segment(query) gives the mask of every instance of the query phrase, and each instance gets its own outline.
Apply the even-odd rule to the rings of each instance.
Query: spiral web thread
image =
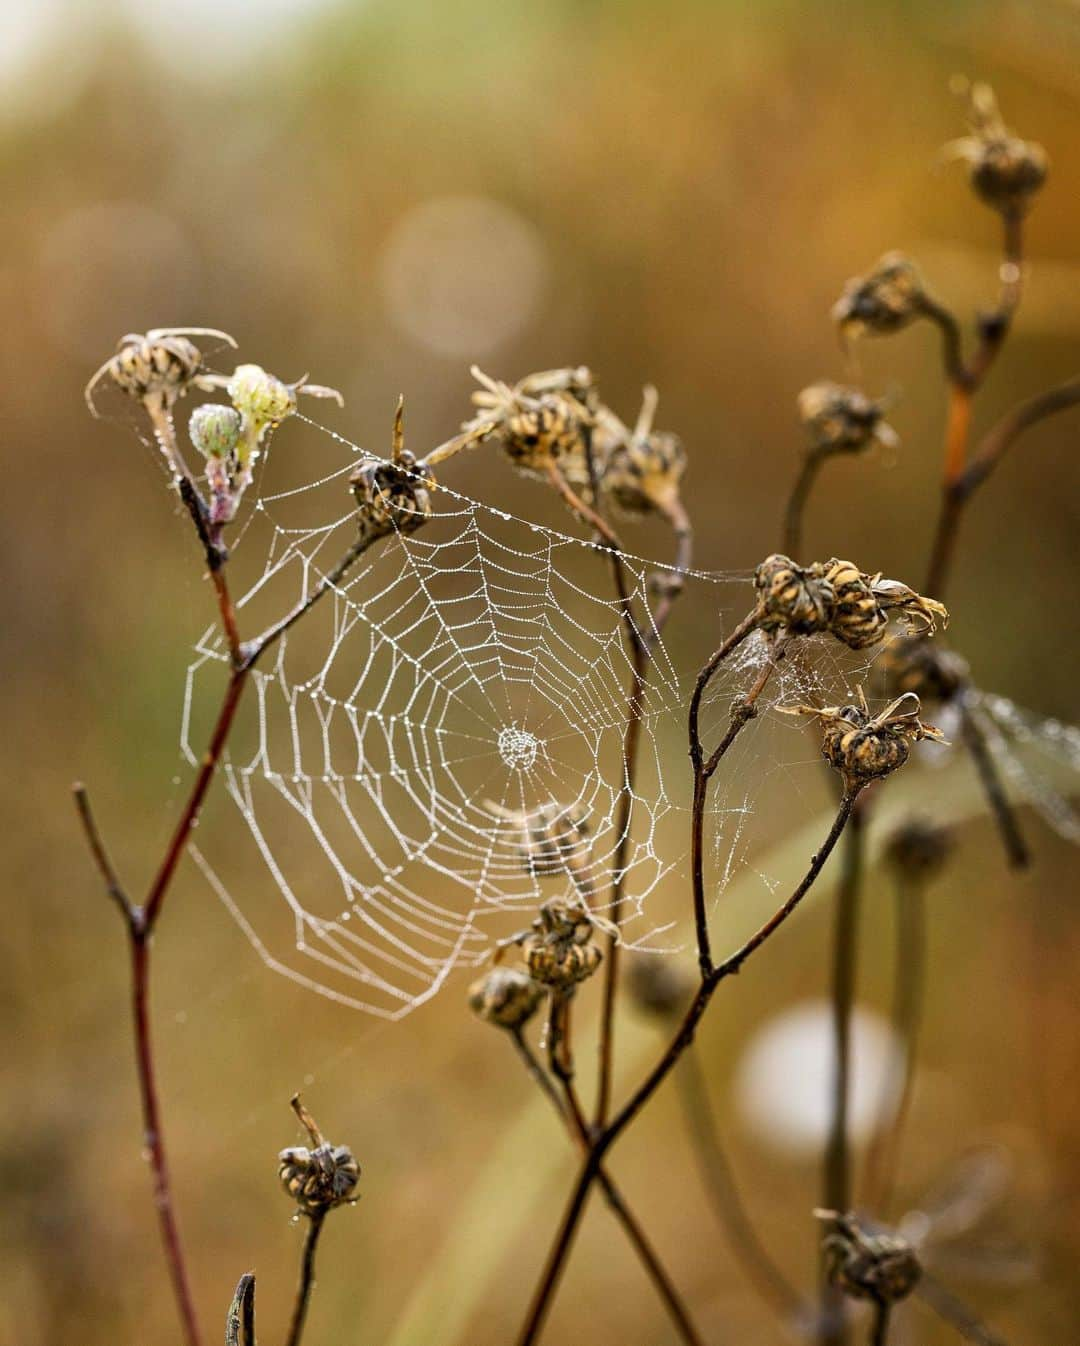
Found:
[[[416,533],[378,542],[253,671],[246,712],[222,767],[223,785],[235,808],[234,822],[191,853],[212,887],[267,966],[325,997],[384,1018],[398,1018],[436,994],[452,970],[481,965],[497,940],[528,926],[542,901],[586,893],[598,917],[609,903],[625,792],[622,746],[632,674],[621,603],[614,595],[608,557],[593,543],[469,498],[447,486],[441,471],[434,518]],[[640,706],[641,747],[624,872],[623,943],[634,948],[670,947],[680,939],[649,901],[669,875],[677,875],[679,916],[685,913],[688,772],[684,714],[704,646],[681,671],[658,639]],[[263,489],[233,549],[266,549],[262,572],[237,603],[246,630],[259,630],[309,594],[356,536],[346,477],[375,456],[311,421],[338,464],[317,479],[282,485],[274,479],[284,448],[264,468]],[[772,749],[758,724],[742,736],[711,799],[710,834],[718,899],[734,874],[748,868],[748,825],[770,781],[821,788],[819,755],[794,722],[775,715]],[[870,655],[852,657],[834,642],[814,640],[783,662],[761,704],[844,701],[869,667]],[[220,633],[211,626],[198,643],[186,679],[180,749],[194,767],[205,743],[207,715],[228,664]],[[694,573],[681,612],[716,625],[705,637],[711,646],[721,635],[720,606],[741,617],[753,599],[746,574]],[[587,824],[560,873],[530,871],[523,828],[544,810]],[[753,636],[708,691],[704,723],[709,734],[724,724],[732,698],[751,684],[765,656],[765,641]],[[623,566],[636,620],[649,620],[650,581],[664,566],[625,554]],[[287,466],[301,460],[290,435]]]

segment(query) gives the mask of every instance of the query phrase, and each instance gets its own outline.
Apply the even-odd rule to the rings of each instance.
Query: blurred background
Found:
[[[81,389],[122,333],[189,323],[233,332],[245,358],[341,388],[347,410],[324,417],[357,443],[383,447],[398,391],[407,393],[411,445],[443,441],[467,413],[473,360],[500,377],[587,361],[607,401],[632,419],[646,379],[661,388],[661,423],[684,437],[701,566],[745,570],[773,548],[801,442],[794,395],[811,380],[851,376],[826,314],[844,281],[893,247],[918,257],[936,293],[966,319],[994,301],[998,222],[936,150],[964,130],[954,74],[992,81],[1009,124],[1048,147],[1053,173],[1028,225],[1030,277],[1020,318],[975,412],[983,428],[1018,400],[1076,373],[1080,355],[1080,6],[1072,0],[682,0],[548,0],[543,4],[192,0],[180,5],[3,0],[0,72],[5,473],[4,584],[6,939],[0,1164],[4,1197],[1,1346],[178,1341],[139,1140],[123,936],[87,859],[68,796],[72,779],[86,779],[122,875],[142,887],[183,800],[178,735],[184,668],[212,609],[196,552],[151,451],[122,422],[89,420]],[[383,1025],[319,999],[268,972],[192,866],[182,870],[156,941],[154,1004],[175,1185],[208,1340],[217,1337],[238,1274],[256,1268],[264,1337],[282,1331],[301,1237],[275,1181],[276,1151],[299,1140],[287,1099],[299,1087],[333,1140],[351,1143],[365,1169],[360,1207],[334,1218],[324,1240],[310,1342],[442,1346],[510,1340],[559,1215],[574,1159],[503,1043],[464,1012],[462,979],[401,1024]],[[1080,944],[1074,856],[1041,822],[1026,818],[1038,865],[1022,878],[1006,873],[991,823],[982,816],[960,826],[952,868],[932,889],[927,1030],[898,1194],[904,1210],[974,1144],[1006,1145],[1016,1176],[999,1213],[1039,1252],[1037,1275],[999,1280],[972,1264],[946,1279],[1014,1344],[1061,1346],[1080,1326],[1080,1175],[1075,973]],[[982,684],[1046,715],[1077,719],[1078,424],[1074,413],[1028,435],[971,509],[951,596],[953,638]],[[746,1083],[771,1030],[812,1074],[829,923],[821,901],[707,1022],[700,1056],[754,1219],[789,1274],[811,1287],[819,1132],[798,1098]],[[807,545],[913,581],[923,573],[934,508],[944,405],[936,337],[922,326],[859,351],[866,390],[895,396],[896,463],[865,457],[832,464],[810,508]],[[757,1345],[786,1339],[743,1281],[700,1193],[675,1098],[669,1089],[615,1154],[618,1171],[711,1339]],[[550,1320],[549,1342],[661,1344],[671,1328],[598,1202]],[[888,890],[875,878],[858,995],[868,1013],[889,1005]],[[957,1337],[914,1304],[898,1318],[893,1340],[933,1346]],[[673,652],[690,658],[715,614],[685,607],[670,629]],[[520,511],[524,488],[476,455],[454,481],[478,493],[497,471]],[[659,1039],[655,1026],[624,1013],[628,1061]]]

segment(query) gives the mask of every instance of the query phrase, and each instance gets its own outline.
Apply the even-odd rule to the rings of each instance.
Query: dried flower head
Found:
[[[855,792],[875,779],[889,775],[907,762],[911,743],[927,739],[937,742],[945,742],[941,731],[920,721],[920,703],[916,696],[908,694],[893,701],[877,715],[871,715],[860,688],[860,704],[823,708],[800,706],[788,709],[787,713],[808,714],[817,717],[822,727],[822,755],[840,774],[849,793]]]
[[[418,464],[413,454],[404,447],[403,426],[403,398],[399,398],[394,422],[391,457],[388,461],[375,461],[359,468],[348,479],[357,504],[357,521],[362,541],[370,544],[394,532],[410,534],[427,522],[433,513],[430,489],[435,485],[435,478],[425,464]]]
[[[828,629],[843,643],[856,650],[866,648],[882,639],[892,612],[896,611],[907,621],[909,628],[928,633],[934,631],[937,618],[947,624],[948,613],[942,604],[919,595],[902,583],[864,574],[851,562],[832,558],[820,568],[822,576],[833,597]]]
[[[886,404],[868,397],[859,390],[822,380],[805,388],[798,395],[797,404],[800,417],[808,433],[811,451],[818,453],[855,453],[877,445],[894,450],[899,444],[899,436],[884,420]]]
[[[279,1157],[279,1178],[285,1191],[296,1201],[300,1212],[312,1218],[320,1219],[330,1210],[339,1205],[352,1204],[361,1169],[351,1151],[346,1146],[335,1146],[325,1141],[317,1126],[297,1095],[291,1101],[291,1106],[311,1138],[312,1148],[293,1147],[283,1150]]]
[[[923,635],[909,635],[891,642],[882,655],[881,666],[886,674],[891,694],[915,693],[923,702],[939,703],[951,701],[971,683],[969,665],[960,655],[945,649]]]
[[[549,476],[554,465],[574,485],[588,486],[587,446],[594,419],[587,403],[578,399],[577,392],[583,390],[591,401],[594,393],[591,374],[585,368],[531,374],[513,387],[494,379],[475,366],[470,370],[482,387],[471,396],[479,413],[463,425],[461,434],[429,454],[427,461],[433,465],[468,447],[490,440],[498,444],[517,469],[529,475]]]
[[[483,1021],[510,1030],[519,1030],[531,1019],[544,997],[544,988],[523,970],[496,966],[472,983],[468,991],[468,1003],[473,1012]]]
[[[682,1011],[692,996],[696,983],[692,972],[687,966],[672,958],[655,954],[639,953],[628,959],[626,967],[626,983],[631,999],[641,1008],[649,1013],[662,1017],[668,1017]]]
[[[523,938],[523,949],[528,969],[534,980],[566,993],[595,972],[602,959],[602,951],[593,941],[594,922],[582,905],[552,901],[543,905],[530,933]]]
[[[932,634],[937,619],[947,623],[947,609],[935,600],[924,598],[900,582],[861,572],[853,563],[836,558],[802,567],[784,554],[772,554],[756,568],[754,581],[760,610],[759,626],[769,633],[783,628],[792,634],[807,635],[827,631],[854,650],[865,648],[881,640],[894,611],[907,621],[909,628]]]
[[[833,601],[832,591],[822,577],[820,564],[803,568],[784,554],[772,554],[755,569],[754,583],[762,613],[760,624],[763,629],[770,632],[783,628],[795,635],[808,635],[827,630]]]
[[[168,411],[202,372],[202,353],[189,337],[210,336],[235,348],[236,342],[227,333],[207,328],[162,328],[151,330],[145,334],[128,334],[121,338],[116,353],[99,368],[87,384],[84,394],[91,414],[98,415],[94,400],[94,390],[103,377],[108,377],[129,396],[144,403],[149,410]]]
[[[886,335],[899,331],[927,313],[927,295],[922,278],[914,262],[895,250],[884,255],[869,273],[847,281],[840,298],[832,308],[831,315],[844,337],[856,337],[863,334]]]
[[[943,150],[946,156],[964,160],[968,165],[971,184],[975,192],[986,204],[1006,215],[1021,216],[1029,209],[1035,196],[1046,180],[1049,164],[1045,150],[1039,143],[1024,140],[1010,131],[1003,123],[992,88],[984,83],[974,83],[969,90],[969,120],[971,135],[952,142]]]
[[[854,1215],[818,1210],[814,1214],[830,1223],[830,1228],[822,1240],[829,1280],[851,1297],[871,1299],[878,1303],[892,1303],[907,1297],[915,1288],[921,1278],[921,1267],[915,1250],[907,1240],[892,1232],[869,1232],[862,1227]]]
[[[919,879],[929,878],[942,868],[952,847],[952,836],[949,829],[927,818],[915,816],[906,820],[896,828],[886,842],[885,855],[888,862],[901,876]]]
[[[606,407],[597,412],[597,431],[594,442],[602,489],[622,511],[633,516],[657,512],[670,517],[678,501],[680,483],[686,467],[686,454],[678,437],[671,433],[654,430],[653,425],[658,399],[657,390],[650,385],[644,391],[642,408],[634,429],[630,430]]]

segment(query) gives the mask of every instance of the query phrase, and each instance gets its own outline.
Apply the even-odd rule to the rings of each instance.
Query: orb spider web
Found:
[[[679,670],[651,622],[652,581],[664,565],[622,553],[629,610],[615,593],[604,547],[467,496],[446,484],[441,469],[435,516],[420,530],[375,544],[253,671],[246,707],[221,767],[224,789],[235,810],[230,825],[191,853],[265,964],[323,996],[379,1016],[396,1019],[432,997],[456,968],[480,966],[498,940],[528,924],[544,900],[588,896],[590,908],[602,920],[620,861],[623,893],[621,939],[630,947],[653,948],[669,926],[649,912],[649,900],[669,873],[685,873],[687,792],[685,713],[695,669]],[[316,479],[289,479],[312,460],[281,449],[264,466],[260,493],[234,544],[234,553],[264,550],[263,568],[236,604],[246,630],[260,630],[307,596],[348,548],[356,529],[346,484],[357,463],[376,457],[302,416],[338,463]],[[196,766],[228,658],[217,626],[204,632],[187,672],[181,730],[181,752]],[[722,888],[744,858],[751,800],[745,782],[737,799],[718,791],[712,819]],[[529,863],[529,823],[552,815],[586,827],[563,874]],[[623,745],[633,668],[626,626],[628,609],[637,635],[652,645],[649,676],[639,694],[640,752],[633,782],[624,770]],[[733,696],[754,681],[765,643],[754,639],[708,692],[706,714],[720,725]],[[829,682],[816,661],[785,661],[770,698],[814,695]],[[693,573],[684,582],[708,588],[707,611],[718,611],[717,589],[732,585],[729,607],[750,606],[748,573]],[[701,613],[700,590],[681,601]],[[627,793],[632,825],[622,838]]]

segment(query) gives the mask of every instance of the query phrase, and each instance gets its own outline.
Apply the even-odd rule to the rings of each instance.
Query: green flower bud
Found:
[[[276,425],[297,410],[296,389],[289,386],[256,364],[239,365],[225,387],[234,407],[248,421],[255,439],[259,439],[265,429]]]
[[[239,412],[232,407],[216,404],[205,404],[195,409],[190,418],[188,428],[191,441],[197,450],[207,458],[224,459],[234,452],[240,439],[242,420]]]

